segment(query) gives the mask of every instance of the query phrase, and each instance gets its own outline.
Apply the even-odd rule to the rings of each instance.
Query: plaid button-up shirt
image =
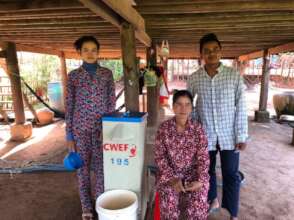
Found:
[[[196,105],[192,115],[204,126],[208,139],[208,149],[211,151],[216,149],[217,140],[221,150],[233,150],[236,143],[244,143],[248,136],[248,121],[243,79],[241,75],[236,71],[233,68],[227,67],[221,64],[218,69],[218,73],[212,78],[209,76],[204,67],[200,67],[196,72],[189,76],[187,84],[189,90],[193,96],[197,95]]]

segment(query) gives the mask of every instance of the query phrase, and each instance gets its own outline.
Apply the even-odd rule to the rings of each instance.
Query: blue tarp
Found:
[[[46,172],[50,171],[57,172],[73,172],[75,171],[70,171],[65,168],[63,164],[46,164],[42,165],[34,165],[29,167],[17,168],[0,168],[0,174],[14,174],[25,173],[42,172],[46,171]]]

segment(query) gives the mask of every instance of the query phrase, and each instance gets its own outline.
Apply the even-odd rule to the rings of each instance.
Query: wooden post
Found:
[[[168,69],[168,58],[166,58],[162,60],[163,67],[164,71],[163,73],[163,77],[167,77]]]
[[[234,58],[236,59],[234,59],[232,65],[233,63],[233,68],[237,71],[239,72],[239,65],[240,67],[238,59]]]
[[[147,67],[154,66],[156,66],[157,62],[156,46],[157,45],[153,42],[155,41],[152,41],[151,46],[152,47],[147,48],[147,57],[146,55],[147,63]]]
[[[198,60],[198,67],[200,67],[202,63],[202,61],[200,57]]]
[[[59,57],[61,66],[60,71],[61,69],[61,78],[62,82],[63,96],[64,105],[63,105],[65,109],[65,103],[67,92],[67,88],[66,90],[67,84],[67,74],[66,61],[64,52],[62,51]]]
[[[174,79],[174,74],[175,68],[174,63],[175,59],[172,59],[171,61],[172,65],[171,76],[171,81],[175,80]]]
[[[33,115],[36,123],[39,123],[40,122],[38,118],[38,116],[35,110],[31,104],[30,105],[29,100],[26,94],[24,92],[23,94],[23,100],[25,104],[29,109]]]
[[[3,50],[5,50],[6,59],[7,73],[10,79],[11,83],[12,97],[13,101],[13,105],[15,116],[15,123],[10,126],[11,140],[18,141],[22,141],[28,138],[32,135],[32,124],[25,121],[25,117],[23,101],[21,87],[21,83],[19,71],[18,64],[16,49],[15,43],[9,42],[5,42],[1,44]]]
[[[234,60],[235,64],[235,67],[237,72],[239,72],[239,74],[243,75],[243,73],[241,71],[241,65],[242,67],[241,61],[240,61],[237,59]]]
[[[135,111],[135,112],[139,111],[139,86],[137,68],[136,59],[135,34],[133,26],[126,22],[123,22],[121,26],[121,37],[122,57],[124,74],[125,96],[125,102],[126,110],[129,111]]]
[[[6,42],[2,44],[3,46],[2,50],[5,50],[6,57],[7,73],[10,79],[11,83],[12,97],[13,101],[13,105],[15,116],[15,123],[18,124],[24,124],[25,122],[24,106],[23,103],[21,87],[21,81],[19,77],[19,72],[16,48],[15,44],[11,42]]]
[[[190,75],[190,59],[188,59],[188,64],[187,77]]]
[[[265,51],[264,52],[263,61],[262,72],[261,89],[260,97],[259,108],[260,111],[266,111],[267,107],[268,93],[269,83],[270,77],[268,65],[269,65],[268,54],[268,50],[267,50]]]
[[[6,58],[6,52],[1,50],[0,51],[0,58]]]
[[[0,106],[0,116],[1,114],[4,120],[8,125],[9,122],[9,118],[6,112],[3,108],[4,107]]]
[[[255,121],[260,122],[269,122],[269,113],[267,110],[268,92],[269,88],[270,74],[269,67],[268,52],[267,48],[265,51],[264,49],[263,62],[262,71],[261,88],[260,93],[259,110],[257,111],[255,111]]]
[[[246,70],[248,66],[248,61],[239,61],[240,63],[240,73],[241,75],[245,75],[246,74]],[[248,74],[250,73],[248,72],[247,72]]]
[[[159,100],[159,83],[157,83],[157,85],[153,87],[147,87],[147,106],[148,118],[147,122],[148,126],[154,126],[156,125],[158,120]],[[156,66],[156,61],[157,57],[156,50],[156,46],[154,42],[152,41],[151,45],[153,45],[151,47],[147,49],[147,62],[148,66]]]

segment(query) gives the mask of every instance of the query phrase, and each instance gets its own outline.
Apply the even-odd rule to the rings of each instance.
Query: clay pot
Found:
[[[54,113],[51,111],[46,109],[42,109],[37,111],[37,115],[40,125],[45,125],[51,123],[52,123],[54,117]]]
[[[283,93],[274,95],[273,98],[273,102],[274,106],[277,116],[278,120],[282,114],[290,115],[294,115],[294,92],[285,92]]]

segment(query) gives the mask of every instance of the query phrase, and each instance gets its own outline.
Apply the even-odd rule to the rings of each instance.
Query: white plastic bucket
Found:
[[[137,220],[137,216],[138,202],[137,196],[134,192],[126,190],[111,190],[102,194],[97,198],[96,203],[96,212],[98,213],[99,219],[100,220]]]

